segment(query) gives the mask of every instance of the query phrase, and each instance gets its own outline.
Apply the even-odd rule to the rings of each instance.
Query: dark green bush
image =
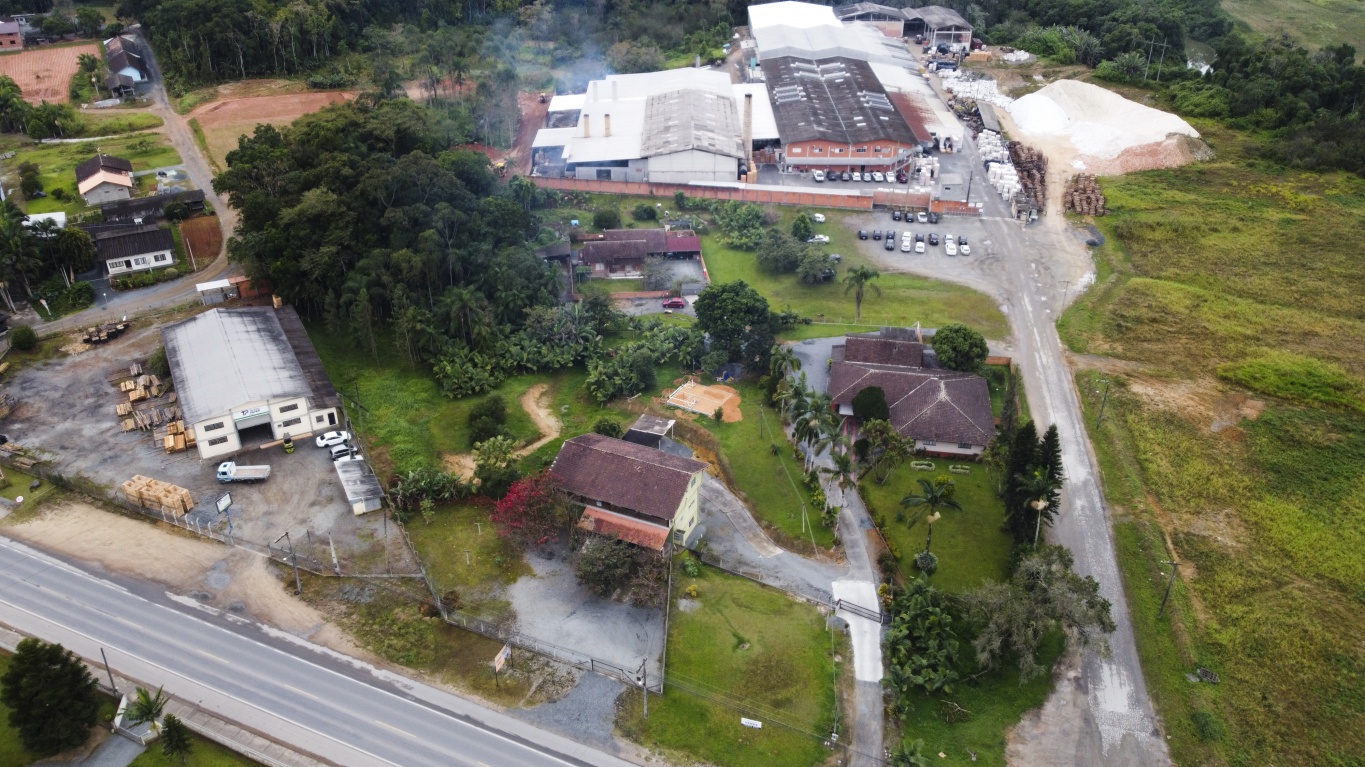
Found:
[[[29,326],[25,324],[21,324],[14,327],[11,332],[11,343],[14,348],[21,351],[29,351],[35,348],[38,343],[38,338],[34,330]]]

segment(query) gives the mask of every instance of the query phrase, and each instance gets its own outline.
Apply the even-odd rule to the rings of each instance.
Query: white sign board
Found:
[[[226,493],[218,499],[216,503],[217,512],[221,513],[225,512],[233,503],[231,493]]]
[[[741,724],[746,727],[757,729],[762,729],[762,721],[754,720],[741,717]]]
[[[505,644],[496,656],[493,664],[495,671],[501,671],[506,662],[510,659],[510,654],[511,650],[510,645]]]

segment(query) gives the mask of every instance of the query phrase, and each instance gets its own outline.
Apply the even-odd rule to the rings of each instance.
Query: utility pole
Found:
[[[1104,381],[1105,387],[1102,400],[1101,407],[1098,414],[1096,424],[1096,430],[1100,428],[1107,403],[1107,398],[1109,393],[1110,381],[1107,377]]]
[[[1061,310],[1064,311],[1066,307],[1066,302],[1069,295],[1069,288],[1070,280],[1063,280],[1062,283],[1064,287],[1064,296],[1063,301],[1061,305]]]
[[[1164,561],[1161,563],[1170,565],[1172,568],[1167,588],[1164,595],[1157,617],[1159,619],[1163,616],[1165,608],[1172,590],[1174,580],[1180,564],[1176,561]]]
[[[647,679],[647,658],[642,660],[640,681],[643,697],[643,714],[644,718],[648,718],[648,702]]]
[[[283,535],[276,539],[276,544],[281,538],[286,540],[288,546],[293,570],[296,582],[296,588],[295,595],[300,595],[302,590],[300,577],[297,565],[297,560],[290,535],[287,530]]]
[[[104,648],[100,648],[101,655],[105,665],[110,684],[110,688],[117,694],[118,690],[114,682],[114,679],[112,675]]]

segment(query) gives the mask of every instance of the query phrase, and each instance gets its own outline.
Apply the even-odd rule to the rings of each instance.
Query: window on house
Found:
[[[920,441],[923,446],[936,446],[936,440],[926,440],[928,439]]]
[[[159,254],[154,257],[154,261],[161,262],[166,261],[168,257],[166,254]]]
[[[611,181],[611,173],[610,169],[597,169],[596,174],[597,180],[602,181]]]
[[[970,443],[958,443],[958,449],[972,449],[973,445]]]
[[[323,423],[325,419],[325,416],[321,415],[317,415],[315,419],[316,424],[317,423]]]
[[[794,155],[803,154],[804,150],[802,147],[790,147],[789,153]]]
[[[300,407],[298,403],[294,403],[279,408],[279,412],[282,413],[291,412],[296,410]]]
[[[280,427],[286,427],[296,425],[301,423],[302,418],[294,418],[281,422]]]
[[[205,432],[217,430],[224,428],[225,422],[220,422],[215,423],[206,425],[202,428]]]
[[[856,153],[863,154],[867,153],[867,147],[858,147],[855,151]]]
[[[873,151],[877,153],[881,153],[883,148],[880,146],[874,146]]]
[[[842,154],[845,152],[845,148],[840,147],[833,150],[835,154]]]
[[[683,543],[684,537],[683,531],[679,529],[675,529],[673,535],[675,544],[680,545]]]
[[[225,435],[224,437],[220,437],[209,440],[207,444],[211,446],[221,445],[222,444],[227,443],[228,439]]]
[[[139,266],[148,264],[148,259],[145,257],[134,258],[134,264]]]
[[[824,152],[824,148],[822,147],[814,147],[812,150],[814,154],[823,154]]]

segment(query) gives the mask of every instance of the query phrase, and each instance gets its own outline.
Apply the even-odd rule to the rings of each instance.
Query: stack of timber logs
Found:
[[[1102,216],[1106,214],[1106,198],[1098,186],[1095,175],[1079,174],[1072,179],[1063,197],[1066,210],[1073,210],[1083,215]]]
[[[1017,171],[1023,195],[1038,210],[1045,209],[1046,197],[1045,181],[1047,166],[1046,158],[1040,151],[1016,141],[1011,141],[1008,146],[1011,161]]]

